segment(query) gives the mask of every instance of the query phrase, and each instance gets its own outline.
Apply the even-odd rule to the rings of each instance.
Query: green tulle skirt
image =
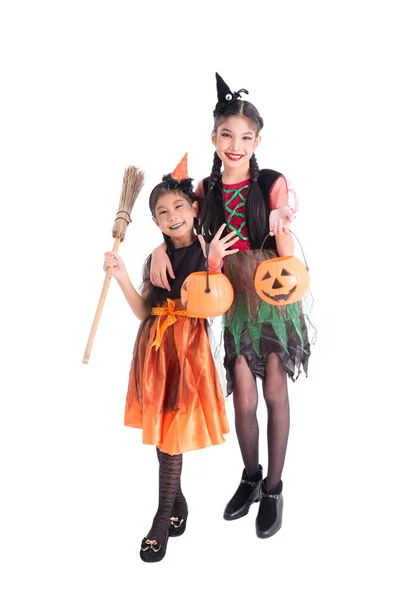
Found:
[[[277,256],[272,250],[248,250],[227,256],[224,265],[224,272],[233,285],[234,291],[234,302],[223,318],[223,333],[225,349],[224,365],[227,377],[227,393],[231,394],[234,384],[234,366],[239,356],[245,357],[253,374],[264,380],[266,363],[270,353],[278,354],[289,377],[294,381],[303,370],[306,375],[310,353],[310,345],[307,326],[308,320],[305,300],[277,307],[264,302],[255,291],[254,278],[257,267],[264,260]]]

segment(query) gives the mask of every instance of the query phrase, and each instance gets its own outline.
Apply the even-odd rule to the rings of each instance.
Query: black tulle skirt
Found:
[[[288,375],[294,382],[303,370],[307,376],[307,371],[310,354],[310,346],[303,301],[281,306],[273,306],[263,301],[255,291],[254,282],[255,273],[260,262],[277,256],[272,250],[246,250],[230,255],[225,259],[224,272],[233,285],[234,291],[234,302],[223,318],[223,330],[225,350],[224,364],[227,378],[227,394],[232,393],[234,384],[234,366],[239,356],[245,357],[253,374],[261,379],[265,379],[266,363],[270,354],[275,353],[279,355]]]

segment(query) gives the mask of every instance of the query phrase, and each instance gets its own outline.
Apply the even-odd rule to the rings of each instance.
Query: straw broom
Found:
[[[144,175],[138,168],[131,166],[126,169],[124,175],[119,206],[112,233],[114,239],[113,252],[118,252],[119,245],[124,240],[127,227],[131,220],[130,215],[134,204],[144,184]],[[102,290],[84,354],[83,363],[87,364],[89,360],[93,344],[100,318],[111,280],[113,266],[107,268]]]

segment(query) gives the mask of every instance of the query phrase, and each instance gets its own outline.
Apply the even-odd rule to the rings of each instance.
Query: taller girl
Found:
[[[233,93],[220,76],[216,73],[218,98],[214,113],[214,125],[212,136],[215,152],[211,175],[200,183],[197,189],[199,200],[203,199],[201,222],[205,237],[211,239],[223,223],[240,238],[232,247],[241,251],[224,258],[224,272],[233,284],[235,295],[233,304],[223,319],[225,354],[224,360],[229,394],[233,392],[236,431],[244,464],[240,485],[224,510],[224,518],[230,520],[237,519],[247,514],[252,503],[260,501],[256,525],[257,537],[266,538],[275,534],[281,527],[283,504],[281,478],[285,460],[289,430],[289,405],[287,385],[287,375],[294,381],[303,369],[306,373],[310,349],[301,303],[278,307],[263,302],[255,292],[254,279],[256,268],[261,261],[280,255],[293,254],[294,244],[288,226],[293,217],[289,204],[288,187],[285,177],[279,172],[268,169],[260,170],[254,153],[261,140],[260,133],[264,122],[254,104],[240,99],[245,90]],[[256,377],[261,378],[268,415],[268,469],[265,479],[259,460],[259,429],[256,412],[258,401]],[[262,243],[270,230],[275,234],[268,237],[262,250]],[[274,287],[283,285],[277,280]]]

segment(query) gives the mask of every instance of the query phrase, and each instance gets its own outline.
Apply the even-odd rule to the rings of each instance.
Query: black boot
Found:
[[[234,495],[226,506],[223,517],[226,520],[233,520],[241,518],[247,514],[252,503],[258,502],[261,498],[262,468],[259,464],[259,471],[249,479],[244,468],[241,481],[241,482]]]
[[[268,491],[267,492],[265,480],[262,482],[261,493],[262,496],[256,521],[256,533],[259,538],[268,538],[274,535],[281,528],[282,524],[283,503],[282,488],[283,488],[282,481],[274,488]]]

